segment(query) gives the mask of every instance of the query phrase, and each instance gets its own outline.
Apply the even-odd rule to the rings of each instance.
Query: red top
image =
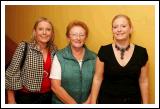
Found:
[[[44,70],[42,82],[41,87],[41,91],[39,92],[34,92],[37,93],[45,93],[51,90],[51,82],[49,78],[51,66],[51,56],[50,52],[48,52],[46,62],[44,62]],[[30,93],[30,91],[28,91],[28,89],[24,87],[20,90],[23,92]]]
[[[47,57],[46,62],[44,62],[44,72],[43,76],[42,85],[40,93],[44,93],[50,91],[51,89],[51,82],[49,78],[51,66],[51,55],[49,51]]]

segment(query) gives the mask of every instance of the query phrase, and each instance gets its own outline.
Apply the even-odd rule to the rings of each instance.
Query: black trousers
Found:
[[[36,93],[32,92],[28,93],[29,92],[16,91],[15,94],[16,103],[19,104],[51,104],[51,102],[52,92],[50,91],[46,93]]]

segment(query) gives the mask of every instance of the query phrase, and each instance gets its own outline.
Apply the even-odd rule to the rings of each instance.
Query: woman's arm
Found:
[[[99,60],[99,57],[97,57],[96,62],[95,74],[94,75],[92,87],[91,94],[91,102],[92,104],[96,104],[96,102],[99,91],[103,78],[104,68],[104,63]]]
[[[6,103],[11,104],[16,104],[14,91],[12,90],[7,90],[7,92],[8,102]]]
[[[65,90],[61,85],[61,73],[62,69],[61,71],[61,66],[59,61],[57,57],[57,55],[55,55],[52,63],[51,71],[50,75],[51,83],[51,88],[52,90],[56,95],[63,103],[70,104],[76,104],[76,102]]]
[[[5,77],[5,89],[8,90],[16,90],[21,88],[22,87],[21,76],[21,65],[23,65],[23,61],[22,63],[24,56],[25,44],[24,42],[20,42],[14,53],[13,57],[10,64],[6,70]]]
[[[67,93],[63,87],[61,87],[61,80],[56,79],[52,79],[51,82],[51,88],[52,90],[61,101],[66,104],[77,104],[75,100]]]
[[[148,78],[149,66],[147,61],[146,65],[141,68],[141,72],[139,82],[141,92],[142,98],[142,102],[143,104],[147,104],[149,102],[148,98],[149,100],[149,93],[148,89],[149,91],[148,84],[149,80],[148,82]]]

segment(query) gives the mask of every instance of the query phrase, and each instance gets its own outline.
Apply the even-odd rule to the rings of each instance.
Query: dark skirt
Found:
[[[136,95],[132,96],[134,95],[130,96],[120,96],[106,95],[102,95],[104,96],[100,95],[98,98],[98,102],[97,100],[98,104],[141,104],[141,97]]]
[[[51,102],[52,92],[50,91],[46,93],[39,93],[35,92],[37,93],[31,92],[27,93],[29,92],[16,91],[15,94],[16,103],[19,104],[51,104]]]

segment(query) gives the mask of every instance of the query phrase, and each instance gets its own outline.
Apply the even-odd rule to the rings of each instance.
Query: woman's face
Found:
[[[80,48],[83,47],[84,43],[85,45],[86,37],[87,37],[86,34],[85,29],[80,26],[73,26],[70,31],[69,34],[68,38],[72,47],[76,48]]]
[[[129,24],[127,19],[123,17],[118,17],[120,18],[115,19],[113,23],[112,28],[113,35],[115,40],[125,40],[129,39],[129,37],[132,31],[132,29]]]
[[[45,21],[42,21],[40,22],[39,23],[34,31],[36,40],[37,42],[46,44],[51,38],[53,33],[52,30],[52,26],[50,25],[51,24]]]

